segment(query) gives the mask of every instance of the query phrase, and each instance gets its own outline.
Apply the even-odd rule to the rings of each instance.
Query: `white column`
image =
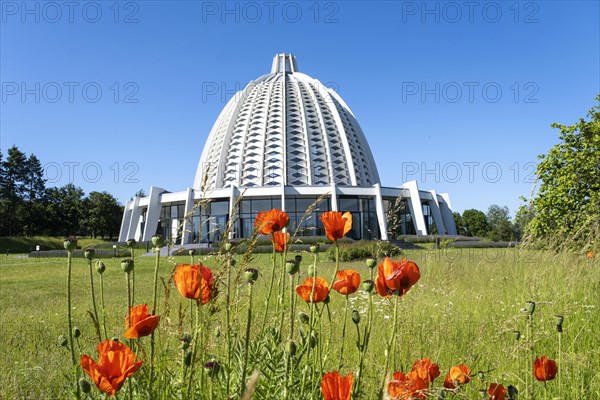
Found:
[[[158,221],[160,217],[161,209],[161,194],[166,191],[162,188],[156,187],[150,187],[148,210],[146,216],[146,221],[143,234],[142,241],[149,241],[156,232],[158,225]]]
[[[192,228],[192,217],[191,213],[193,209],[195,204],[194,199],[194,189],[188,187],[186,194],[185,212],[185,216],[183,221],[182,234],[182,244],[190,243],[190,237],[192,234],[191,230]]]
[[[133,201],[132,212],[131,211],[129,226],[126,240],[133,239],[137,240],[139,239],[136,235],[139,227],[141,214],[141,209],[139,205],[140,197],[135,197]]]
[[[124,242],[128,240],[127,236],[128,234],[132,208],[133,201],[127,201],[125,204],[123,213],[121,226],[118,240],[120,242]]]
[[[381,187],[378,183],[374,185],[375,191],[375,202],[378,221],[379,225],[381,241],[382,240],[388,241],[387,222],[385,216],[385,211],[383,205],[383,201],[381,193]]]
[[[439,235],[446,235],[446,230],[444,226],[444,221],[440,209],[437,196],[435,190],[431,190],[430,192],[432,196],[433,200],[429,202],[430,207],[436,228]]]
[[[403,184],[402,187],[409,190],[410,200],[408,203],[411,214],[417,235],[421,236],[427,234],[427,230],[422,209],[421,201],[419,191],[416,180],[412,180]]]
[[[439,195],[443,201],[439,202],[441,214],[445,225],[447,234],[452,235],[458,235],[457,230],[455,224],[454,218],[450,201],[449,194],[447,193],[443,193]]]

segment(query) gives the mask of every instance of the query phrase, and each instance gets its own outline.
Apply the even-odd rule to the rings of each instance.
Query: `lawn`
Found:
[[[471,381],[454,391],[443,391],[444,398],[477,399],[492,381],[517,387],[520,399],[600,399],[600,258],[589,259],[580,255],[527,251],[518,249],[484,249],[406,250],[402,255],[420,266],[421,278],[398,302],[396,338],[388,355],[385,348],[392,332],[395,301],[380,297],[375,291],[370,295],[361,289],[348,297],[349,306],[359,312],[361,336],[368,319],[369,295],[373,300],[372,332],[364,362],[361,392],[354,398],[377,399],[387,359],[390,371],[409,371],[414,361],[427,356],[440,366],[441,375],[432,384],[431,396],[438,399],[448,369],[463,362],[470,367]],[[66,259],[25,260],[1,254],[0,279],[0,399],[73,399],[70,351],[58,344],[58,335],[68,335],[66,312]],[[357,331],[348,313],[346,332],[342,335],[346,297],[332,291],[329,306],[317,305],[321,314],[315,351],[303,353],[308,327],[296,318],[293,337],[299,350],[287,366],[285,350],[290,330],[290,288],[287,273],[283,313],[277,313],[276,295],[272,299],[265,328],[262,324],[271,273],[271,254],[258,254],[246,265],[238,254],[232,277],[248,265],[260,271],[253,293],[247,376],[256,368],[261,369],[254,399],[291,398],[320,398],[320,372],[339,370],[343,376],[353,371],[355,378],[358,368]],[[209,304],[199,307],[202,322],[196,366],[215,359],[223,366],[219,374],[210,374],[210,370],[198,367],[192,389],[193,398],[226,399],[225,376],[229,376],[231,398],[238,398],[250,289],[241,274],[231,286],[232,299],[228,308],[225,302],[227,288],[221,283],[218,296]],[[158,309],[161,320],[156,332],[156,377],[152,398],[176,399],[187,394],[181,337],[191,332],[188,300],[182,297],[169,279],[176,264],[191,262],[189,255],[160,259]],[[97,360],[95,330],[87,311],[92,309],[88,260],[78,258],[73,261],[72,292],[72,319],[82,333],[75,346],[77,361],[84,352]],[[126,279],[118,259],[107,259],[103,280],[108,337],[123,338],[127,308]],[[135,257],[135,304],[152,303],[155,257]],[[533,359],[545,355],[558,363],[558,377],[544,384],[533,379]],[[148,362],[133,378],[133,398],[150,398],[146,388],[149,382]],[[228,276],[219,257],[203,255],[199,260],[213,270],[217,278]],[[317,274],[330,282],[335,266],[321,252]],[[148,361],[150,344],[149,337],[136,340],[132,348],[141,360]],[[356,269],[367,280],[371,273],[363,261],[341,263],[340,269]],[[304,280],[314,255],[306,251],[294,284]],[[311,313],[308,304],[295,296],[296,312]],[[100,274],[93,272],[97,303],[100,309]],[[230,361],[228,365],[226,313],[230,311]],[[527,300],[537,303],[529,323],[525,308]],[[565,316],[561,334],[556,331],[555,315]],[[88,398],[104,398],[94,386]],[[126,400],[126,385],[118,395]],[[277,265],[276,285],[281,267]]]

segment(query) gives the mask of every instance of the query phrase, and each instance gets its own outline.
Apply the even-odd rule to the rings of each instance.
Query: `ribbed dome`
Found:
[[[214,125],[203,149],[195,179],[194,188],[216,189],[231,186],[245,187],[274,186],[327,186],[332,185],[368,187],[380,182],[376,166],[367,142],[357,120],[338,94],[318,81],[298,71],[295,56],[286,54],[277,54],[274,59],[271,73],[265,75],[250,83],[227,103]]]

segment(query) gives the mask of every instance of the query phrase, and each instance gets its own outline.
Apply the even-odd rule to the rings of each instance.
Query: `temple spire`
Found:
[[[282,53],[283,54],[278,54],[274,57],[272,66],[271,73],[292,73],[299,72],[298,69],[296,59],[292,54],[288,54]]]

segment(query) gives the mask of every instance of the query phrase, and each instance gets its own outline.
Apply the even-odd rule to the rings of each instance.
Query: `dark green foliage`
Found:
[[[394,257],[401,255],[401,248],[390,243],[382,241],[359,241],[351,243],[342,243],[339,248],[340,256],[340,261],[346,262],[351,261],[364,260],[368,258],[380,259],[387,256]],[[335,261],[335,246],[331,246],[328,252],[328,258]]]
[[[554,247],[566,246],[577,248],[598,249],[597,237],[600,232],[600,105],[596,105],[588,113],[589,120],[580,119],[578,123],[570,126],[555,123],[551,126],[560,130],[559,143],[550,149],[548,153],[539,156],[540,161],[536,171],[540,182],[539,191],[530,204],[521,208],[521,214],[529,214],[526,232],[530,238],[547,242]],[[600,103],[600,94],[595,98]]]
[[[493,241],[516,241],[520,239],[520,235],[517,226],[511,222],[508,206],[501,207],[495,204],[490,206],[486,215],[486,219],[489,227],[488,238]]]
[[[462,220],[464,225],[465,231],[460,233],[468,236],[486,237],[489,230],[489,226],[486,219],[486,215],[481,211],[474,209],[470,209],[464,211],[462,215]]]

